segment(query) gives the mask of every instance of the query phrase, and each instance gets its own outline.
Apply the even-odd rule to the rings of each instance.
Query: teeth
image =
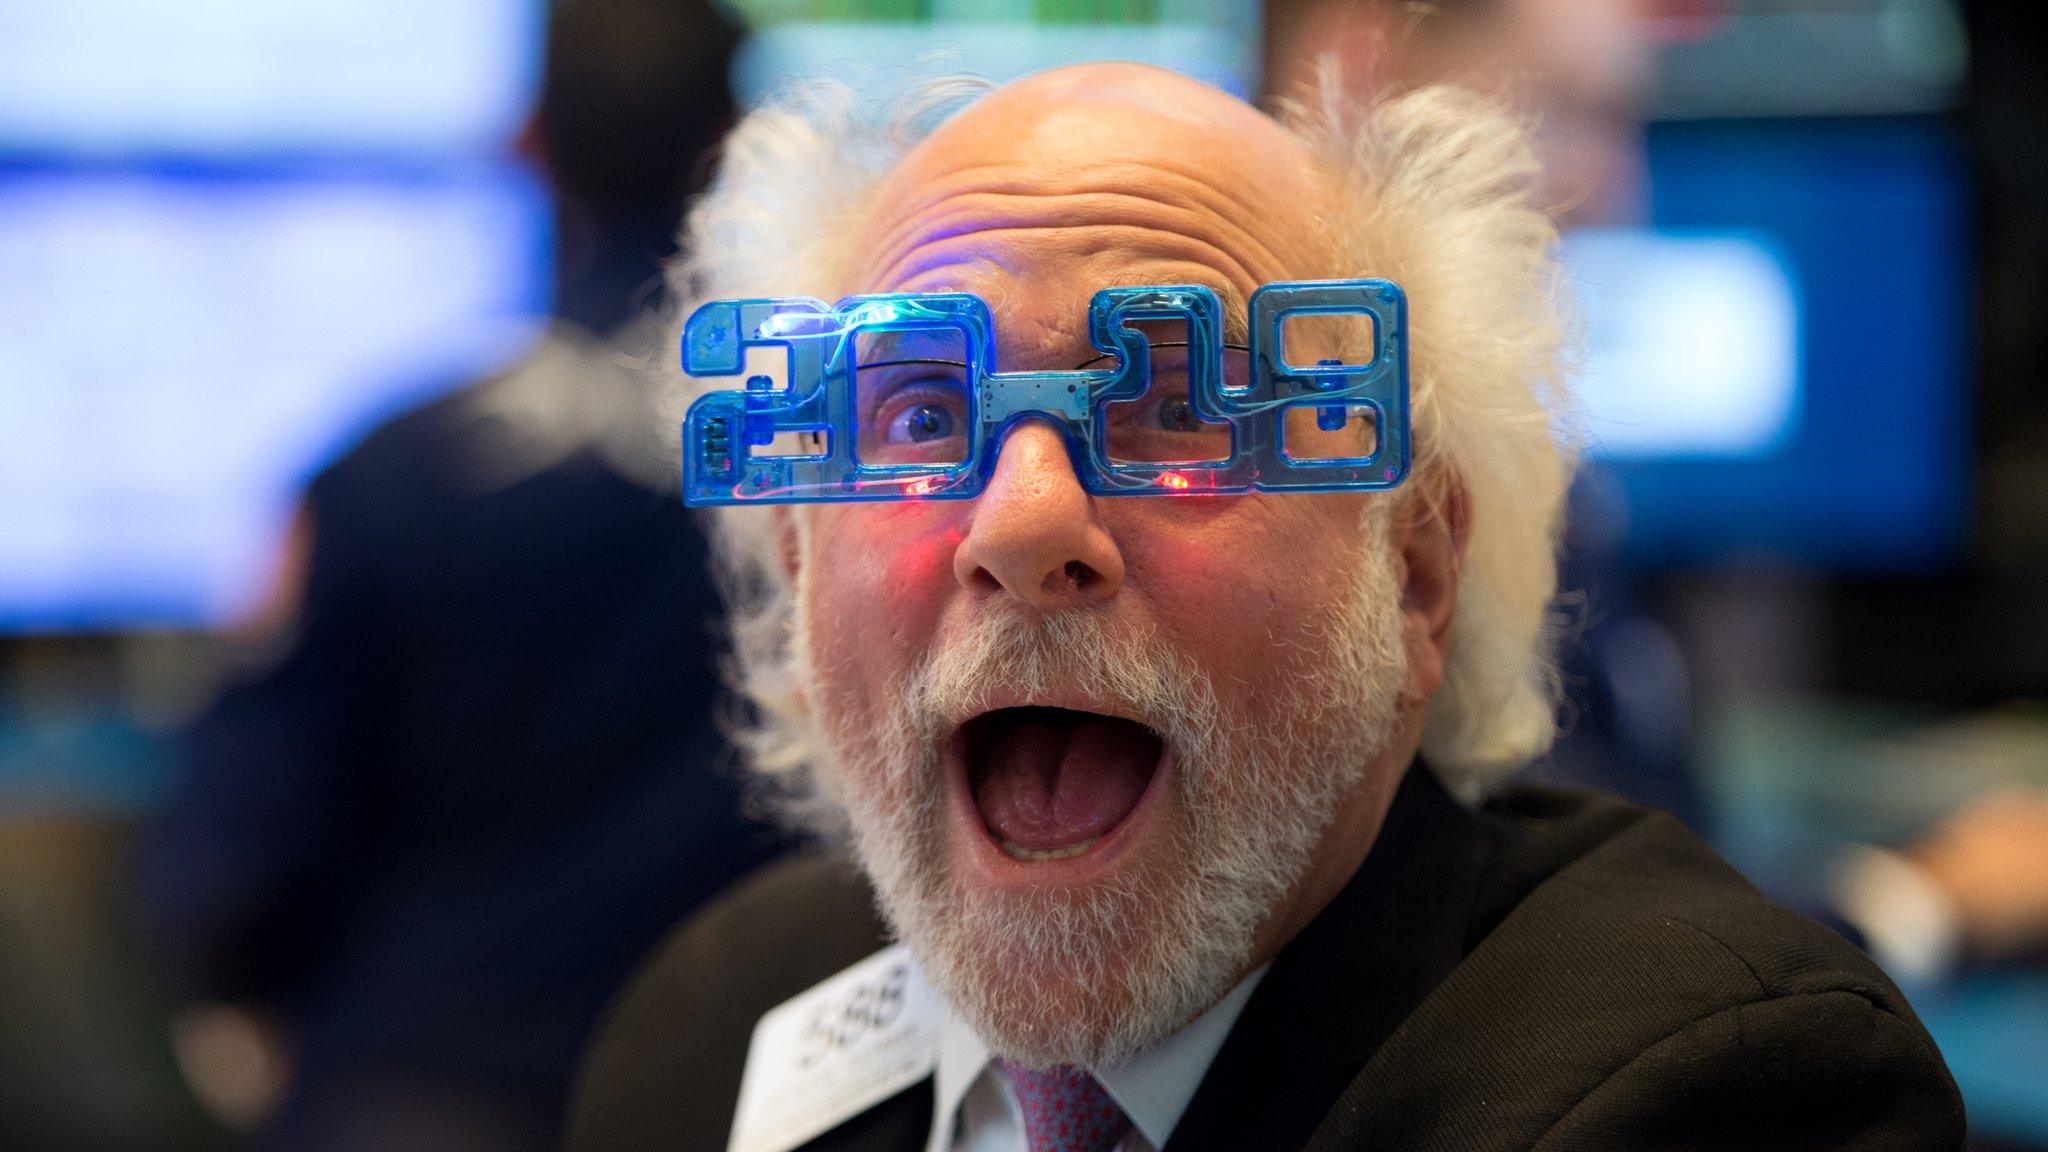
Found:
[[[1031,862],[1048,861],[1075,857],[1087,853],[1099,840],[1099,836],[1051,850],[1035,850],[1026,848],[1006,840],[1000,842],[1000,846],[1005,853],[1014,859]]]

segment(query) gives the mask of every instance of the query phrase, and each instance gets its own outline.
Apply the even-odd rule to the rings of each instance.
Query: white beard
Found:
[[[1034,1066],[1116,1063],[1173,1033],[1222,997],[1245,968],[1258,927],[1303,878],[1318,841],[1398,726],[1397,702],[1407,674],[1397,587],[1386,545],[1385,515],[1366,514],[1359,569],[1291,674],[1264,689],[1269,706],[1262,717],[1223,715],[1209,673],[1150,634],[1115,634],[1102,618],[1083,609],[1042,617],[992,608],[913,670],[887,716],[834,714],[829,693],[805,691],[819,710],[836,763],[817,765],[823,785],[846,806],[855,848],[886,914],[936,989],[997,1054]],[[947,804],[941,748],[957,718],[976,713],[998,691],[1077,692],[1116,704],[1160,733],[1177,764],[1177,801],[1185,815],[1169,874],[1125,875],[1112,883],[998,894],[965,889],[952,875],[946,849]],[[796,638],[803,668],[816,669],[801,608]]]

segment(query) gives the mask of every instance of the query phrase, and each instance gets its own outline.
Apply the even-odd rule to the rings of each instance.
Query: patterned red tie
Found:
[[[997,1067],[1009,1081],[1020,1106],[1029,1152],[1109,1152],[1133,1125],[1095,1077],[1083,1068],[1063,1066],[1034,1070],[1005,1060],[996,1060]]]

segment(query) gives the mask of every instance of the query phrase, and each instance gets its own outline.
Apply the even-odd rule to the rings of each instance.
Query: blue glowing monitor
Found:
[[[218,625],[250,607],[267,578],[297,484],[377,419],[517,354],[547,306],[550,217],[536,180],[509,162],[509,143],[534,95],[545,6],[537,0],[352,0],[348,4],[221,0],[196,5],[137,0],[0,3],[0,630],[113,629]]]
[[[297,483],[374,419],[511,356],[527,341],[544,290],[537,238],[545,229],[544,203],[530,186],[488,177],[444,181],[294,180],[0,172],[0,627],[17,630],[217,625],[249,606],[261,589]]]
[[[1966,176],[1956,143],[1940,121],[1901,119],[1661,124],[1649,134],[1654,226],[1640,230],[1585,233],[1569,238],[1564,253],[1586,312],[1590,351],[1579,382],[1595,463],[1614,474],[1625,502],[1627,552],[1636,562],[1663,567],[1715,562],[1730,556],[1771,557],[1832,571],[1913,571],[1939,567],[1959,555],[1968,518],[1971,395]]]
[[[379,152],[434,156],[503,148],[524,115],[539,72],[542,0],[348,0],[344,3],[281,3],[276,0],[214,0],[199,4],[116,0],[20,0],[0,5],[0,153],[123,156],[139,153],[247,157],[255,153]]]

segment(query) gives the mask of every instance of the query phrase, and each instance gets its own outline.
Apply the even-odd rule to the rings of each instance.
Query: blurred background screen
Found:
[[[858,70],[908,64],[928,54],[999,81],[1061,64],[1095,60],[1137,60],[1181,71],[1241,95],[1256,93],[1260,70],[1259,0],[735,0],[734,6],[755,31],[734,65],[735,92],[743,100],[753,100],[789,79],[835,71],[852,62]]]
[[[346,4],[278,5],[245,0],[156,5],[129,0],[69,0],[61,5],[10,4],[0,8],[0,142],[9,148],[68,156],[209,155],[241,161],[274,155],[408,154],[427,159],[500,150],[526,113],[538,67],[542,9],[537,4],[496,0],[354,0]]]
[[[1944,0],[1673,5],[1651,21],[1659,46],[1646,126],[1647,228],[1582,232],[1568,239],[1567,256],[1588,322],[1588,355],[1580,383],[1593,455],[1620,484],[1626,552],[1634,562],[1667,569],[1728,559],[1775,559],[1848,574],[1927,571],[1958,563],[1968,539],[1972,436],[1970,185],[1960,134],[1944,114],[1962,94],[1967,51],[1960,10]]]
[[[1588,354],[1580,384],[1593,456],[1607,465],[1625,493],[1627,549],[1640,562],[1669,568],[1737,556],[1778,558],[1843,571],[1915,571],[1953,564],[1967,540],[1971,464],[1969,190],[1958,144],[1944,126],[1903,119],[1849,124],[1803,117],[1759,122],[1668,122],[1652,125],[1647,142],[1653,228],[1576,232],[1566,245],[1588,327]]]
[[[249,610],[266,580],[297,484],[374,421],[521,349],[547,305],[548,211],[534,179],[510,154],[537,79],[541,9],[504,0],[277,5],[254,0],[191,5],[82,0],[61,5],[0,4],[0,617],[0,628],[31,631],[217,626]]]

